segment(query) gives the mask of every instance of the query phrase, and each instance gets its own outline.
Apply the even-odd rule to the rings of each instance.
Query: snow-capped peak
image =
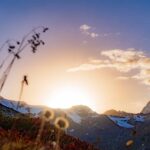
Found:
[[[144,116],[138,115],[134,115],[134,117],[132,117],[136,120],[134,121],[140,122],[144,122]]]
[[[82,120],[81,116],[74,112],[68,112],[68,114],[67,114],[69,118],[70,118],[75,122],[79,124],[80,124]]]
[[[24,102],[19,102],[19,108],[18,106],[18,102],[16,101],[9,100],[2,98],[0,100],[0,104],[1,104],[9,108],[13,108],[12,109],[24,114],[31,113],[36,116],[37,115],[42,111],[43,111],[44,107],[38,106],[29,105]]]
[[[128,120],[131,118],[127,117],[117,117],[113,116],[109,116],[107,117],[111,120],[116,124],[121,127],[128,128],[133,128],[134,126],[128,123]]]
[[[132,120],[136,122],[144,122],[144,116],[140,115],[136,115],[128,117],[129,116],[124,117],[112,116],[111,115],[107,117],[111,120],[117,125],[121,127],[128,128],[134,128],[134,124],[133,126],[130,122],[130,120]]]

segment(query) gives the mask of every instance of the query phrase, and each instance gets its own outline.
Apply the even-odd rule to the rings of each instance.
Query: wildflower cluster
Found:
[[[69,127],[69,123],[67,119],[63,117],[57,117],[54,124],[55,124],[55,126],[59,129],[65,130],[66,129]]]
[[[56,130],[57,130],[54,125],[49,122],[45,122],[45,125],[41,134],[41,138],[39,142],[35,144],[36,137],[40,128],[41,122],[42,124],[42,119],[40,118],[33,118],[25,116],[24,116],[17,118],[7,117],[1,116],[0,119],[0,149],[3,150],[35,150],[36,147],[36,150],[55,150],[57,143],[57,139]],[[91,145],[86,142],[81,141],[78,139],[68,135],[64,134],[60,134],[59,148],[62,150],[97,150]],[[15,121],[16,123],[16,124],[13,129],[14,130],[11,129],[14,123]]]
[[[45,109],[42,114],[42,116],[43,120],[47,122],[52,120],[55,119],[54,122],[55,127],[58,129],[64,130],[68,128],[69,127],[69,123],[67,119],[65,117],[59,116],[55,118],[54,117],[54,111],[51,109]]]

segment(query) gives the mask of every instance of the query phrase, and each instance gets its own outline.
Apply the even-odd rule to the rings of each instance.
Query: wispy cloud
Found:
[[[99,34],[93,32],[88,34],[93,38],[95,38],[99,36]]]
[[[84,32],[90,31],[88,30],[91,29],[91,26],[87,25],[88,24],[84,24],[80,26],[80,30]]]
[[[92,31],[93,28],[90,26],[86,24],[84,24],[80,26],[80,30],[82,33],[83,34],[84,34],[92,38],[95,38],[99,36],[99,34],[95,32]]]
[[[134,79],[139,80],[143,83],[147,85],[150,85],[150,57],[146,56],[146,54],[142,51],[132,48],[124,50],[118,49],[117,49],[102,51],[100,54],[101,58],[102,57],[104,58],[96,59],[90,59],[87,63],[79,65],[79,66],[68,69],[68,72],[85,71],[90,71],[99,69],[104,68],[113,68],[120,72],[125,73],[125,72],[127,73],[131,71],[136,69],[138,73],[133,74],[131,78]],[[117,79],[128,79],[128,77],[120,77]]]
[[[120,36],[122,34],[119,32],[115,32],[117,33],[107,33],[99,34],[100,37],[105,37],[116,36]]]
[[[120,32],[112,33],[107,32],[109,33],[105,33],[97,34],[99,33],[95,32],[95,28],[92,27],[86,24],[84,24],[80,26],[80,29],[81,33],[89,37],[93,38],[102,37],[100,38],[104,37],[117,36],[119,36],[121,33]]]
[[[127,80],[131,77],[123,76],[119,76],[115,79],[120,80]]]

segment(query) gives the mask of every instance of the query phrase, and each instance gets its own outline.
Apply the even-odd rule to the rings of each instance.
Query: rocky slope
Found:
[[[24,115],[16,111],[11,108],[5,106],[1,104],[0,105],[0,115],[9,116],[14,117],[20,115],[18,116],[22,116]]]
[[[146,106],[145,106],[141,112],[141,113],[145,114],[149,114],[150,112],[150,101],[149,101]]]

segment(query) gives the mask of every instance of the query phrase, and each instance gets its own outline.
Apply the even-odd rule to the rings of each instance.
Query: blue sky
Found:
[[[14,33],[19,32],[20,36],[25,31],[38,24],[47,24],[58,31],[65,32],[72,32],[77,29],[80,24],[88,24],[95,28],[98,33],[115,33],[119,32],[121,36],[117,37],[102,38],[96,43],[103,48],[110,48],[115,47],[125,48],[132,47],[145,50],[149,48],[149,27],[150,23],[149,19],[150,15],[149,2],[148,0],[139,1],[133,0],[132,1],[128,0],[123,1],[117,0],[93,0],[79,0],[75,1],[65,0],[43,0],[45,1],[37,0],[20,0],[22,1],[14,0],[2,0],[0,4],[0,11],[1,29],[1,33],[5,35],[4,39],[11,37]],[[104,42],[105,43],[109,42],[109,46],[106,44],[101,44]]]
[[[95,110],[101,112],[110,108],[126,110],[134,112],[138,112],[146,103],[150,97],[149,92],[149,85],[139,84],[142,82],[148,81],[150,77],[142,74],[145,70],[148,72],[149,67],[142,64],[147,60],[149,60],[150,52],[149,42],[150,40],[150,0],[91,0],[11,0],[0,0],[0,45],[7,39],[11,38],[20,39],[26,33],[34,27],[41,25],[48,26],[50,29],[49,34],[45,35],[46,46],[34,57],[27,52],[24,52],[24,59],[14,66],[12,73],[12,76],[17,80],[14,80],[10,77],[8,82],[17,87],[23,74],[28,73],[34,83],[37,83],[41,86],[31,85],[24,98],[35,104],[34,98],[39,105],[43,102],[40,100],[45,98],[42,94],[36,95],[41,90],[49,92],[49,90],[54,88],[57,85],[66,84],[74,85],[76,80],[77,86],[83,87],[88,91],[92,91],[91,96],[96,106]],[[121,51],[113,51],[115,55],[119,53],[119,57],[124,60],[133,55],[136,55],[136,62],[138,58],[141,64],[131,64],[131,66],[126,66],[129,64],[124,64],[118,68],[115,65],[110,68],[110,64],[106,64],[106,61],[115,61],[110,57],[112,52],[107,50],[113,50],[118,49]],[[17,93],[19,87],[11,91],[12,88],[7,83],[5,91],[3,93],[7,98],[17,99]],[[96,59],[100,62],[103,61],[104,68],[99,67],[91,62]],[[45,90],[40,80],[41,76],[44,76]],[[83,68],[82,68],[84,64],[88,64],[88,68],[84,73]],[[116,77],[124,77],[124,81],[116,81]],[[131,107],[124,106],[125,102],[126,101],[130,102]],[[117,94],[116,90],[122,89],[122,95]],[[78,71],[68,72],[69,68],[80,70]],[[127,72],[122,72],[122,68],[128,70]],[[132,110],[134,104],[138,107]],[[108,52],[107,54],[103,54],[104,50]],[[111,93],[109,97],[106,91]],[[125,77],[130,78],[129,80],[125,80]],[[123,59],[122,54],[127,57]],[[130,79],[132,78],[138,78],[138,80]],[[115,63],[120,63],[120,59]],[[32,93],[33,88],[36,92]],[[94,67],[92,71],[89,68]],[[98,105],[102,105],[102,107],[98,107]],[[124,90],[125,92],[127,96],[124,95]],[[114,84],[118,86],[113,87]]]
[[[59,31],[66,30],[70,31],[72,27],[74,30],[81,24],[85,23],[90,25],[96,28],[98,33],[113,33],[120,32],[121,36],[119,38],[119,43],[117,39],[111,39],[112,43],[109,43],[114,47],[118,46],[126,48],[130,47],[134,47],[142,49],[149,49],[149,27],[150,23],[149,19],[150,15],[150,11],[149,6],[150,2],[147,0],[139,1],[133,0],[131,1],[127,0],[123,1],[117,0],[100,0],[102,1],[97,0],[91,1],[93,0],[79,0],[75,1],[63,0],[43,0],[45,1],[37,0],[20,0],[22,1],[14,0],[2,0],[0,6],[0,18],[2,22],[1,25],[1,30],[4,35],[10,37],[11,33],[16,32],[16,29],[20,30],[24,27],[27,31],[30,26],[34,26],[38,24],[46,24],[50,25],[54,27]],[[106,49],[108,44],[103,46]],[[59,26],[63,26],[63,30],[61,27]],[[106,39],[110,41],[110,39]]]

